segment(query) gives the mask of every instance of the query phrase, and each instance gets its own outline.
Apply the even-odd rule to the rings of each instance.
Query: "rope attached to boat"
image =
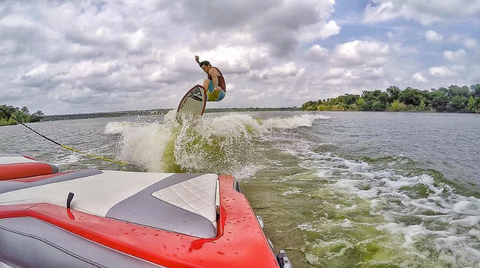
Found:
[[[67,146],[55,141],[36,131],[23,123],[19,120],[17,119],[10,113],[1,108],[0,107],[0,111],[1,111],[14,120],[36,134],[49,141],[63,148],[71,151],[77,153],[85,155],[88,157],[117,164],[126,166],[129,165],[128,163],[121,161],[108,158],[101,156],[96,155],[87,153],[77,149]]]

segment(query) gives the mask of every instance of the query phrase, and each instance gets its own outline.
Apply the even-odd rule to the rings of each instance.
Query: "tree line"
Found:
[[[480,113],[480,84],[469,86],[459,86],[453,85],[447,88],[443,87],[437,89],[433,88],[429,91],[408,87],[402,90],[395,86],[390,86],[384,91],[379,90],[371,91],[363,91],[361,95],[346,94],[335,98],[315,101],[308,101],[302,105],[302,110],[309,111],[422,111]]]
[[[10,117],[8,114],[10,114],[18,120],[23,123],[35,122],[39,122],[42,118],[44,116],[43,112],[39,111],[36,112],[32,114],[31,115],[27,107],[22,107],[22,108],[4,105],[0,105],[0,126],[9,125],[13,125],[17,124],[17,121]]]

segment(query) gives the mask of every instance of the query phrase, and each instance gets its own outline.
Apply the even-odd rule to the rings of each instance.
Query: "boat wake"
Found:
[[[306,171],[272,182],[290,186],[281,195],[298,203],[302,203],[301,198],[307,204],[319,199],[322,206],[297,207],[298,210],[316,214],[313,219],[302,222],[295,229],[301,231],[304,239],[302,251],[305,255],[306,262],[317,267],[479,267],[480,259],[480,199],[461,192],[437,171],[418,168],[414,161],[404,156],[391,157],[351,159],[329,152],[318,150],[318,144],[298,139],[296,143],[289,144],[285,142],[278,143],[281,150],[299,158],[299,165]],[[290,141],[292,137],[284,137]]]
[[[310,127],[315,120],[330,118],[322,115],[306,114],[284,118],[277,117],[264,120],[248,114],[232,113],[219,116],[204,116],[195,120],[191,118],[183,118],[183,125],[177,124],[175,111],[171,111],[164,117],[163,122],[146,123],[112,122],[106,125],[105,134],[117,134],[121,135],[119,159],[139,166],[150,172],[209,172],[235,175],[238,180],[249,176],[259,169],[259,159],[264,157],[261,153],[261,147],[257,145],[277,129],[292,129],[302,127]]]

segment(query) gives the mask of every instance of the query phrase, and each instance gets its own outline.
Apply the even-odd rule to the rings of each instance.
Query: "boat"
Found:
[[[118,267],[262,267],[291,268],[291,264],[283,249],[276,255],[271,242],[264,236],[262,219],[257,217],[240,189],[239,183],[232,176],[212,174],[149,173],[91,169],[75,171],[61,172],[56,166],[20,155],[2,155],[0,159],[0,267]]]

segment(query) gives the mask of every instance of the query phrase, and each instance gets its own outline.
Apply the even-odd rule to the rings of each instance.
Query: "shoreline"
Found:
[[[55,115],[47,115],[43,116],[40,122],[50,121],[69,120],[81,119],[98,118],[118,117],[129,116],[163,115],[174,109],[152,109],[148,110],[136,110],[128,111],[106,112],[89,113],[77,114]],[[204,113],[229,112],[241,112],[264,111],[302,111],[302,109],[298,107],[292,107],[270,108],[248,107],[250,108],[216,108],[206,109]]]

